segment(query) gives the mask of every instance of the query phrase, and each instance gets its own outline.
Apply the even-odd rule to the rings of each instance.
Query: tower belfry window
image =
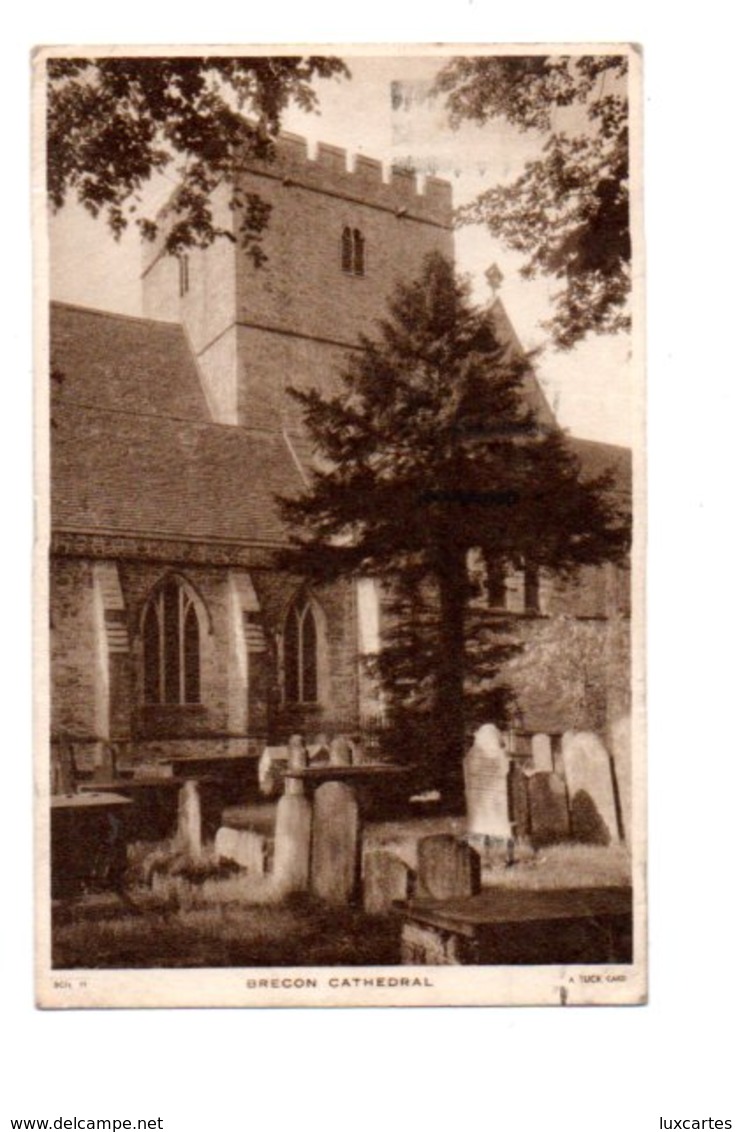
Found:
[[[360,276],[365,275],[365,241],[360,229],[347,226],[343,228],[341,243],[341,263],[342,269],[345,273]]]
[[[182,254],[178,256],[179,283],[179,293],[180,297],[184,296],[188,293],[190,285],[189,272],[189,258],[187,254]]]

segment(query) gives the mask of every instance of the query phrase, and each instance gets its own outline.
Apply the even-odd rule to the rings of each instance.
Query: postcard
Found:
[[[41,1008],[642,1004],[647,996],[644,629],[645,509],[641,53],[627,44],[39,48],[34,57],[36,310],[36,985]]]

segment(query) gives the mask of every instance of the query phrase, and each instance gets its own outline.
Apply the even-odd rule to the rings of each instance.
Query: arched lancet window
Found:
[[[365,240],[360,230],[356,228],[352,229],[347,226],[343,228],[341,244],[341,256],[342,270],[347,273],[362,276],[365,272]]]
[[[189,267],[189,258],[187,254],[183,253],[178,256],[179,282],[179,293],[180,297],[184,297],[188,293],[190,288]]]
[[[200,702],[200,632],[198,616],[192,595],[181,581],[171,577],[161,584],[150,598],[145,612],[143,625],[144,665],[144,701],[149,704],[196,704]]]
[[[358,229],[354,229],[353,234],[353,273],[357,275],[363,275],[365,270],[365,242],[361,233]]]
[[[342,243],[341,250],[342,270],[350,274],[353,270],[353,237],[351,227],[344,227],[342,234]]]
[[[315,615],[309,602],[300,600],[292,604],[287,615],[284,634],[284,687],[286,702],[291,703],[315,703],[318,699],[318,630]]]

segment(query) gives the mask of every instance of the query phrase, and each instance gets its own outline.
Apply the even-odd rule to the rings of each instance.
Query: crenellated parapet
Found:
[[[345,148],[319,142],[314,157],[310,155],[307,139],[299,135],[283,132],[276,139],[274,160],[262,162],[251,160],[247,164],[251,173],[279,180],[287,188],[294,186],[335,196],[404,216],[446,227],[452,223],[452,191],[450,182],[427,175],[419,189],[416,172],[408,167],[393,166],[388,180],[384,178],[382,162],[359,154],[349,156]]]

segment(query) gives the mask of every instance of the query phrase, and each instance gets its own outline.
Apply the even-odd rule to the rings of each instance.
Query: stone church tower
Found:
[[[146,316],[182,322],[199,365],[212,415],[220,423],[299,432],[297,408],[285,394],[287,385],[315,387],[330,393],[349,350],[357,349],[359,334],[372,334],[397,280],[417,276],[425,256],[435,251],[453,259],[451,185],[429,177],[418,193],[413,172],[393,167],[388,183],[383,180],[381,162],[358,156],[349,171],[346,150],[320,143],[315,159],[309,161],[305,139],[285,133],[278,139],[276,161],[255,166],[242,176],[241,190],[256,194],[272,208],[263,243],[268,262],[258,268],[238,244],[222,239],[205,251],[191,251],[177,260],[149,246],[142,276]],[[226,194],[217,203],[218,221],[237,236],[236,217],[226,206]]]

